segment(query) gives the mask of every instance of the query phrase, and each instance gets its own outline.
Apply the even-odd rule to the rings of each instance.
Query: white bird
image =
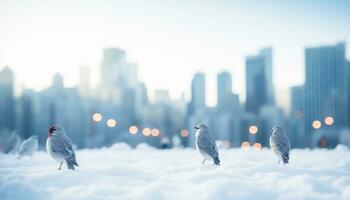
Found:
[[[64,129],[58,125],[54,125],[49,128],[48,133],[48,138],[46,143],[46,147],[47,151],[51,157],[55,160],[60,163],[58,170],[62,170],[61,169],[63,162],[65,162],[67,166],[68,169],[70,169],[74,170],[76,168],[73,166],[79,166],[76,161],[76,158],[72,143],[68,136],[65,133]]]
[[[290,146],[289,141],[287,137],[282,128],[283,127],[275,127],[272,129],[272,133],[270,137],[270,148],[279,158],[279,160],[278,165],[280,162],[282,158],[284,164],[286,164],[289,162]]]
[[[39,143],[38,140],[38,136],[34,135],[23,141],[20,147],[18,152],[17,153],[17,158],[21,158],[23,156],[32,156],[32,154],[38,150]]]
[[[15,132],[17,131],[13,131],[11,135],[8,139],[5,146],[4,153],[11,153],[15,154],[18,150],[19,146],[20,148],[21,141],[19,135]]]
[[[168,137],[162,137],[160,140],[160,148],[163,149],[167,149],[171,147],[170,141]]]
[[[206,160],[206,159],[211,160],[213,160],[214,164],[219,165],[220,165],[218,150],[214,139],[210,133],[208,128],[206,125],[202,124],[201,124],[193,128],[197,129],[196,134],[196,147],[197,149],[203,157],[204,159],[202,162],[203,165]]]

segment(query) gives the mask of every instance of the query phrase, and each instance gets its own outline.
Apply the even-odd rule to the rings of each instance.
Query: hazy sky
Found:
[[[173,97],[178,97],[183,92],[189,97],[190,82],[194,73],[200,71],[207,73],[208,100],[210,105],[215,104],[216,73],[227,70],[233,74],[234,91],[244,96],[245,82],[244,66],[245,56],[258,53],[260,48],[273,46],[274,74],[274,83],[277,90],[284,90],[291,86],[304,83],[304,47],[332,44],[341,41],[350,42],[350,4],[345,1],[219,1],[183,1],[147,0],[143,1],[71,0],[0,0],[0,68],[7,64],[15,70],[17,82],[38,90],[48,86],[54,73],[59,72],[65,76],[66,86],[76,85],[79,65],[92,66],[94,86],[99,80],[99,72],[102,49],[106,47],[118,47],[126,50],[129,61],[139,63],[139,77],[152,92],[156,89],[168,89]],[[283,99],[282,92],[278,98]]]

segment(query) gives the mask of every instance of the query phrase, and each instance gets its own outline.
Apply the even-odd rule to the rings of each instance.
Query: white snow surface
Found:
[[[158,150],[143,144],[134,149],[125,144],[116,144],[109,148],[77,150],[76,154],[79,166],[76,171],[67,170],[65,165],[62,171],[57,170],[59,164],[52,160],[46,152],[42,151],[35,153],[32,158],[28,157],[17,160],[13,155],[0,153],[0,199],[4,200],[29,199],[58,199],[62,200],[79,199],[181,199],[333,199],[350,199],[350,150],[344,146],[339,146],[333,150],[319,149],[309,150],[296,149],[291,151],[290,162],[287,166],[278,165],[278,160],[272,152],[268,149],[257,150],[253,149],[219,149],[221,162],[221,166],[217,167],[208,162],[202,165],[200,155],[193,149],[182,149]]]

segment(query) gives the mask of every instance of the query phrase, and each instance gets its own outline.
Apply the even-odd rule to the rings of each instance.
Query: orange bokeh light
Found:
[[[180,136],[183,137],[188,137],[189,133],[190,132],[186,129],[182,129],[180,132]]]
[[[254,125],[253,125],[249,127],[249,133],[252,134],[257,134],[258,130],[258,127]]]
[[[259,143],[255,143],[253,146],[254,149],[260,150],[262,147],[263,146]]]
[[[132,135],[137,134],[138,130],[138,127],[134,125],[132,126],[130,126],[129,129],[130,134],[134,134]]]
[[[156,137],[160,135],[160,133],[159,129],[155,128],[151,130],[151,135],[154,137]]]
[[[92,117],[93,121],[98,122],[102,120],[102,115],[99,113],[94,113]]]
[[[330,116],[329,116],[324,119],[324,123],[327,125],[332,125],[334,122],[334,118]]]
[[[312,126],[314,129],[318,129],[321,128],[322,125],[320,121],[318,120],[316,120],[312,122]]]
[[[144,128],[143,131],[142,131],[144,136],[150,136],[151,134],[151,129],[149,128]]]
[[[113,119],[108,119],[107,122],[107,126],[111,128],[115,127],[117,125],[117,121]]]
[[[250,147],[250,143],[246,141],[244,141],[243,143],[242,141],[241,148],[246,149]]]

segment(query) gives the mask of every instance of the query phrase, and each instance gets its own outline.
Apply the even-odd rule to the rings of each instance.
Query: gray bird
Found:
[[[279,158],[279,160],[278,165],[280,162],[282,158],[284,164],[286,164],[289,162],[290,146],[289,141],[282,127],[275,127],[272,129],[272,133],[269,140],[270,144],[270,148]]]
[[[38,140],[38,136],[35,135],[30,137],[24,141],[22,143],[20,147],[18,152],[17,153],[17,157],[18,159],[22,157],[23,156],[32,156],[32,154],[38,150],[39,143]]]
[[[76,158],[72,143],[68,136],[65,133],[64,129],[58,125],[54,125],[49,128],[48,133],[48,138],[46,143],[46,147],[47,151],[51,157],[55,160],[60,163],[58,170],[62,170],[61,169],[63,162],[65,162],[67,166],[68,169],[70,169],[74,170],[76,168],[73,166],[79,166],[76,161]]]
[[[197,149],[204,158],[204,160],[202,162],[203,165],[206,160],[206,159],[211,160],[213,160],[214,164],[219,165],[220,165],[218,150],[214,139],[210,133],[208,128],[206,125],[202,124],[201,124],[193,128],[197,129],[196,130],[196,147]]]
[[[10,153],[15,154],[18,150],[20,146],[21,142],[19,135],[15,132],[17,131],[13,131],[11,135],[7,140],[4,151],[4,153]]]

